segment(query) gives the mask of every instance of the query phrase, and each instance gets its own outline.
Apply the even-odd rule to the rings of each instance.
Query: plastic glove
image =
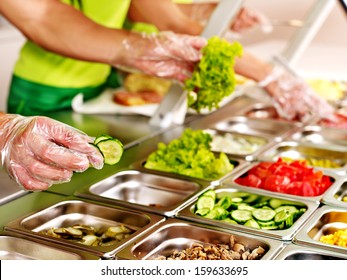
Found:
[[[274,101],[274,106],[281,117],[290,120],[296,120],[305,121],[314,116],[318,116],[327,119],[334,120],[334,108],[317,94],[309,86],[304,80],[289,73],[284,69],[276,65],[271,72],[263,81],[259,82],[259,86],[264,87]]]
[[[240,32],[254,28],[258,26],[262,28],[263,32],[271,32],[271,26],[267,17],[263,14],[261,12],[252,10],[246,7],[242,7],[239,12],[236,18],[232,24],[231,29],[236,32]]]
[[[69,126],[46,117],[25,117],[17,115],[0,115],[0,146],[1,162],[2,166],[17,183],[28,190],[44,190],[50,187],[51,185],[70,181],[74,171],[77,172],[83,172],[91,165],[97,169],[103,168],[103,157],[99,151],[93,146],[89,144],[93,139]]]
[[[125,69],[131,72],[138,70],[148,75],[166,78],[175,79],[179,81],[183,81],[190,76],[194,68],[195,63],[199,61],[201,57],[200,49],[208,42],[203,37],[184,35],[180,35],[170,32],[162,32],[157,34],[142,34],[138,36],[134,34],[123,41],[120,51],[121,62],[115,65],[116,67]]]

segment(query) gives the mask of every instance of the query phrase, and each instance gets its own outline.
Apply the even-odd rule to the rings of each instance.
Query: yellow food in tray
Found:
[[[344,95],[347,90],[347,86],[346,83],[341,82],[333,81],[318,79],[307,80],[308,83],[311,87],[317,94],[323,98],[328,101],[337,101],[343,99]]]
[[[337,231],[333,234],[326,235],[321,237],[320,240],[322,242],[328,244],[340,246],[345,247],[347,247],[347,229],[343,230],[339,230]]]

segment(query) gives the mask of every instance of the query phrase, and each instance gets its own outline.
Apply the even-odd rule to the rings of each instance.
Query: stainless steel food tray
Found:
[[[347,229],[347,210],[340,208],[336,207],[332,207],[324,205],[317,210],[314,214],[306,223],[300,230],[294,238],[293,242],[297,244],[311,247],[315,248],[319,248],[333,252],[345,254],[347,257],[347,247],[345,247],[327,244],[319,241],[320,237],[324,235],[332,233],[338,229]]]
[[[0,232],[0,259],[3,260],[99,260],[100,257],[74,248],[61,246],[47,242],[41,241],[43,240],[38,241],[27,236],[12,233],[4,232]]]
[[[75,195],[81,197],[104,202],[115,205],[121,205],[126,207],[168,216],[172,216],[181,208],[185,205],[195,196],[209,186],[208,182],[204,182],[197,180],[185,180],[181,178],[165,176],[159,174],[144,172],[137,170],[124,170],[113,175],[97,183],[77,191]]]
[[[332,168],[320,167],[316,166],[315,168],[325,171],[327,170],[342,175],[346,174],[347,166],[347,153],[338,150],[330,149],[329,150],[329,146],[318,146],[308,143],[304,143],[296,141],[283,141],[275,145],[262,153],[258,157],[259,161],[271,161],[276,160],[280,157],[285,158],[290,158],[295,160],[306,159],[329,160],[339,165],[341,167]]]
[[[325,170],[327,171],[323,171],[324,175],[329,176],[333,182],[329,189],[324,192],[324,193],[318,196],[306,196],[306,197],[289,194],[274,192],[262,189],[257,188],[257,190],[256,191],[268,196],[276,195],[278,194],[282,196],[287,197],[287,199],[298,200],[305,200],[312,201],[317,203],[320,202],[323,197],[328,190],[334,188],[337,184],[338,186],[340,179],[341,181],[341,176],[335,173],[328,170]],[[236,173],[222,181],[222,184],[228,186],[237,186],[237,188],[242,189],[245,191],[252,191],[252,189],[256,189],[256,188],[240,185],[235,182],[235,180],[245,174],[252,168],[261,162],[257,161],[250,164],[246,169],[240,170],[240,172]]]
[[[10,222],[5,225],[5,230],[29,236],[41,240],[67,246],[95,254],[101,256],[110,251],[114,251],[120,249],[124,246],[132,239],[142,234],[158,223],[164,220],[163,217],[148,213],[142,213],[120,207],[116,207],[98,203],[91,202],[71,197],[66,197],[56,195],[56,202],[44,208],[38,207],[30,213],[22,217],[16,219]],[[71,241],[66,239],[53,237],[39,233],[39,231],[53,227],[57,228],[71,226],[77,224],[82,224],[92,226],[99,229],[122,224],[135,231],[130,236],[113,245],[107,246],[89,246]],[[38,201],[41,199],[38,196]]]
[[[333,149],[338,151],[347,152],[347,130],[338,129],[326,128],[316,125],[310,125],[302,128],[289,138],[297,141],[321,145],[325,148]]]
[[[297,131],[300,127],[296,123],[292,122],[278,120],[264,119],[251,118],[243,116],[234,116],[225,119],[216,123],[212,124],[209,128],[223,131],[230,132],[242,133],[250,135],[263,137],[267,137],[276,141],[281,141],[288,136]]]
[[[271,138],[260,136],[256,136],[238,133],[232,132],[227,132],[214,129],[205,129],[204,131],[210,134],[213,139],[211,143],[211,150],[215,152],[223,152],[233,157],[237,158],[241,158],[247,161],[255,160],[257,156],[263,151],[274,145],[274,143]],[[254,145],[252,149],[248,151],[242,150],[242,146],[249,146]],[[238,144],[233,144],[233,142],[228,142],[228,139],[231,139]],[[217,141],[214,139],[220,139]],[[216,143],[221,142],[223,143]]]
[[[173,250],[182,250],[189,247],[194,243],[211,244],[224,243],[228,243],[231,235],[233,235],[236,242],[239,242],[252,249],[261,246],[267,251],[260,260],[267,260],[272,258],[283,245],[283,243],[279,241],[263,237],[256,237],[245,233],[235,232],[231,230],[217,228],[205,225],[201,225],[191,222],[178,219],[169,219],[157,226],[147,233],[134,241],[115,255],[116,259],[144,260],[149,259],[153,259],[160,255],[169,256]]]
[[[274,259],[275,260],[340,260],[347,259],[347,255],[339,253],[329,251],[321,249],[322,248],[315,248],[304,246],[293,244],[291,243],[284,247]]]
[[[246,192],[250,194],[254,194],[265,197],[283,199],[302,203],[302,205],[307,207],[306,211],[290,228],[281,230],[266,230],[249,227],[243,225],[233,224],[228,223],[217,220],[210,219],[194,214],[194,209],[197,199],[182,210],[178,212],[177,217],[184,219],[217,227],[229,229],[250,234],[254,234],[260,236],[286,241],[292,240],[294,236],[307,219],[308,219],[317,208],[318,207],[318,203],[306,200],[297,199],[289,198],[285,196],[273,194],[265,196],[262,192],[258,192],[257,190],[244,190],[236,186],[232,187],[223,185],[214,188],[217,196],[222,193],[227,193]]]
[[[340,181],[341,182],[334,187],[335,188],[330,188],[325,194],[322,199],[322,202],[327,205],[339,207],[347,209],[347,200],[346,202],[342,201],[342,197],[347,197],[347,179],[344,178],[344,179]]]

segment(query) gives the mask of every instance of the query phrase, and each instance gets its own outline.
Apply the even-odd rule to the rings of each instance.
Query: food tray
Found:
[[[347,259],[347,255],[346,255],[339,253],[329,251],[318,248],[312,248],[304,246],[292,244],[288,244],[290,245],[285,246],[281,252],[273,259],[278,260],[342,260]]]
[[[160,214],[167,216],[172,216],[194,196],[209,185],[204,182],[190,181],[177,178],[172,178],[150,173],[146,173],[136,170],[125,170],[117,173],[93,185],[80,190],[75,194],[78,196],[105,202],[112,204],[125,206],[127,207]]]
[[[312,201],[317,203],[320,202],[324,195],[330,189],[334,188],[339,182],[340,179],[341,181],[341,176],[335,173],[328,170],[324,171],[324,175],[329,176],[333,182],[331,186],[322,194],[318,196],[301,196],[295,195],[276,192],[271,191],[258,188],[250,187],[241,185],[236,183],[235,180],[239,177],[243,176],[245,174],[252,168],[258,164],[260,163],[260,161],[256,161],[256,162],[251,163],[248,167],[240,171],[225,179],[222,183],[223,185],[230,186],[236,186],[241,190],[248,191],[252,191],[252,189],[256,189],[256,191],[264,194],[265,195],[270,196],[280,194],[280,195],[289,198],[287,199],[302,200],[307,200]]]
[[[57,245],[53,245],[47,242],[39,241],[28,238],[29,237],[3,232],[0,235],[0,260],[97,260],[101,258],[97,256],[83,251],[78,250],[74,248],[70,248]]]
[[[342,200],[345,196],[347,199],[347,181],[346,179],[339,181],[341,182],[334,187],[336,188],[329,189],[323,197],[322,200],[323,203],[331,206],[335,206],[347,209],[347,201],[342,201]]]
[[[223,152],[233,157],[239,157],[245,160],[250,161],[254,160],[258,154],[267,149],[268,147],[273,145],[272,140],[266,137],[254,136],[250,135],[231,132],[226,132],[214,129],[205,129],[204,131],[208,133],[212,136],[211,150],[215,152]]]
[[[233,174],[236,173],[245,168],[249,165],[249,162],[245,160],[240,158],[236,158],[226,154],[228,157],[230,161],[234,166],[234,168],[229,172],[217,178],[204,178],[204,179],[192,177],[174,173],[155,170],[147,168],[144,166],[146,162],[147,158],[141,160],[133,163],[132,166],[133,169],[140,171],[144,173],[150,173],[158,175],[169,178],[169,177],[178,179],[183,180],[194,181],[205,182],[205,184],[213,184],[215,185],[222,181]],[[221,153],[215,153],[217,157]]]
[[[339,129],[326,128],[316,125],[312,125],[310,126],[306,126],[301,129],[292,135],[291,139],[301,142],[316,144],[316,145],[323,146],[323,148],[329,147],[329,149],[345,152],[347,151],[347,131],[342,129],[338,130]]]
[[[128,210],[124,208],[107,206],[69,197],[60,197],[60,200],[56,203],[43,209],[38,209],[32,213],[20,218],[14,220],[5,225],[5,230],[33,237],[39,240],[43,240],[83,250],[97,255],[102,256],[107,252],[116,250],[121,248],[133,238],[143,233],[157,223],[163,221],[163,217],[157,216],[153,214],[143,213]],[[125,238],[117,243],[109,246],[89,246],[65,239],[61,238],[57,238],[39,233],[39,231],[54,227],[59,228],[75,225],[82,224],[96,227],[97,228],[105,228],[121,224],[134,231],[129,237]]]
[[[340,208],[336,207],[332,207],[324,205],[317,210],[314,214],[300,230],[294,239],[294,243],[311,247],[315,248],[319,248],[333,252],[342,253],[347,255],[347,247],[340,246],[327,244],[319,241],[320,237],[323,235],[334,233],[333,232],[338,229],[347,229],[347,210]]]
[[[292,120],[292,121],[281,118],[277,112],[276,108],[271,104],[263,103],[255,103],[253,107],[252,107],[244,113],[245,116],[250,118],[263,119],[269,119],[281,121],[291,123],[295,123],[295,125],[300,126],[305,125],[301,122],[297,120]]]
[[[140,238],[136,239],[130,244],[115,255],[116,259],[144,260],[149,259],[153,259],[160,255],[169,256],[173,250],[182,250],[188,248],[194,243],[211,244],[224,243],[228,243],[231,235],[233,235],[236,242],[239,242],[251,249],[261,246],[265,249],[266,252],[260,260],[264,260],[271,259],[282,246],[282,242],[264,237],[255,237],[245,233],[239,233],[224,229],[218,229],[210,226],[202,225],[178,219],[168,219],[168,220],[154,228]]]
[[[318,203],[306,200],[299,200],[297,199],[293,200],[293,198],[289,199],[285,196],[278,195],[274,194],[268,195],[264,195],[256,190],[249,190],[245,191],[236,186],[232,187],[223,185],[214,188],[217,195],[222,194],[233,194],[244,192],[261,196],[264,198],[275,198],[287,200],[302,203],[307,209],[290,228],[286,229],[278,230],[269,230],[259,229],[242,225],[243,224],[232,224],[216,220],[205,218],[201,216],[194,214],[194,210],[198,197],[196,200],[180,211],[178,212],[177,217],[184,219],[217,227],[225,228],[257,235],[280,240],[285,241],[292,240],[294,236],[298,231],[303,224],[312,214],[318,207]]]
[[[280,141],[295,132],[299,127],[296,123],[284,121],[267,119],[262,119],[250,118],[243,116],[235,116],[216,123],[209,128],[219,130],[227,132],[231,132],[242,133],[250,135],[263,137],[267,137],[276,141]]]
[[[307,143],[302,143],[295,141],[283,141],[285,142],[278,143],[274,146],[260,154],[258,159],[261,161],[267,161],[276,160],[280,157],[285,158],[289,158],[294,160],[307,159],[313,159],[317,161],[321,161],[326,160],[330,161],[339,165],[339,167],[334,167],[330,168],[326,167],[314,166],[316,169],[327,170],[341,174],[345,174],[347,169],[347,153],[338,150],[336,151],[327,147],[318,147],[314,145]]]

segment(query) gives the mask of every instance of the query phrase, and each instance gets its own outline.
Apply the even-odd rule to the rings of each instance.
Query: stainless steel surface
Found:
[[[292,244],[288,244],[290,245],[285,246],[281,252],[273,259],[278,260],[342,260],[347,259],[347,255],[320,249],[321,248],[314,248]]]
[[[321,248],[333,252],[342,253],[347,255],[347,247],[340,246],[327,244],[319,241],[320,237],[327,234],[331,234],[338,229],[347,229],[347,209],[340,208],[336,207],[332,207],[324,205],[317,210],[314,214],[307,222],[294,238],[294,243],[295,243],[315,248]]]
[[[230,194],[230,195],[238,193],[245,192],[262,196],[263,199],[274,198],[289,200],[297,203],[301,203],[303,207],[307,208],[306,212],[293,224],[293,226],[287,229],[279,230],[269,230],[257,229],[252,227],[248,227],[243,225],[233,224],[228,223],[217,220],[210,219],[194,214],[195,204],[196,206],[197,199],[191,203],[185,208],[178,212],[177,217],[190,220],[198,223],[207,224],[217,227],[222,228],[230,229],[256,235],[280,240],[285,241],[292,240],[294,236],[298,231],[303,224],[312,214],[318,207],[318,203],[313,202],[302,199],[288,199],[287,197],[279,195],[270,195],[266,196],[256,190],[250,190],[246,191],[236,186],[232,187],[223,185],[214,188],[214,189],[218,196],[225,194]]]
[[[180,125],[184,123],[188,107],[187,95],[189,95],[182,84],[174,83],[159,105],[157,110],[151,118],[149,124],[155,127],[169,127],[174,124]],[[227,0],[223,0],[218,3],[202,33],[201,36],[207,39],[213,36],[221,36],[225,31],[234,17],[236,16],[242,6],[243,0],[235,0],[231,1]]]
[[[328,205],[333,206],[339,207],[347,209],[347,179],[343,178],[334,188],[329,189],[323,197],[322,200],[323,203]],[[345,197],[346,201],[341,200]]]
[[[17,198],[24,195],[28,193],[28,192],[18,185],[14,180],[10,179],[9,175],[2,169],[0,171],[0,205],[7,203],[7,202]]]
[[[142,234],[155,224],[162,221],[163,217],[147,213],[141,213],[123,208],[100,204],[70,197],[65,197],[56,195],[57,202],[44,208],[38,205],[33,212],[11,221],[5,225],[5,230],[29,236],[37,239],[67,246],[102,256],[110,251],[114,251],[121,248],[133,238]],[[65,239],[53,237],[39,233],[39,231],[54,227],[55,228],[72,226],[78,224],[93,226],[98,229],[106,228],[120,224],[122,224],[135,231],[129,237],[124,239],[118,243],[108,246],[89,246],[81,244]]]
[[[318,196],[304,196],[306,197],[294,195],[282,193],[274,192],[262,189],[257,188],[257,190],[256,191],[268,196],[275,195],[279,195],[289,198],[287,199],[302,200],[300,199],[305,200],[312,201],[317,203],[320,202],[323,197],[327,192],[330,189],[334,189],[336,185],[338,185],[341,179],[341,176],[340,176],[334,172],[328,171],[330,170],[325,170],[323,173],[324,175],[329,176],[331,181],[333,181],[333,182],[329,189],[327,190],[325,192]],[[252,168],[260,163],[260,161],[255,161],[245,168],[236,173],[236,172],[221,182],[225,185],[228,186],[237,186],[237,188],[242,189],[246,191],[253,191],[254,187],[243,186],[236,183],[235,180],[239,177],[243,176],[244,175]]]
[[[298,127],[293,123],[288,122],[284,121],[267,119],[260,119],[250,118],[242,116],[233,116],[212,125],[210,128],[214,128],[222,131],[231,132],[242,133],[250,135],[266,137],[272,138],[275,141],[280,141],[287,136],[294,132]]]
[[[173,216],[178,210],[189,202],[194,196],[199,194],[204,189],[209,186],[205,182],[201,182],[192,180],[185,180],[159,175],[141,172],[137,170],[126,170],[118,173],[89,187],[78,191],[75,195],[82,197],[106,202],[110,204],[121,205],[130,208],[161,214],[167,216]]]
[[[260,260],[267,260],[272,258],[281,247],[283,243],[279,241],[263,237],[255,237],[245,233],[235,232],[231,230],[221,229],[204,225],[199,225],[195,223],[176,219],[169,219],[134,241],[115,255],[115,258],[124,259],[136,259],[140,260],[147,259],[153,259],[160,255],[169,255],[175,250],[181,250],[190,247],[193,243],[210,244],[224,243],[228,244],[230,239],[230,235],[233,235],[236,241],[251,249],[261,246],[265,249],[266,253]]]
[[[319,146],[322,144],[323,148],[329,147],[329,149],[333,149],[338,151],[347,152],[347,130],[327,128],[315,125],[309,125],[311,126],[306,126],[301,129],[292,135],[290,138],[297,141],[302,142],[315,144]]]
[[[309,143],[302,143],[295,141],[284,141],[279,143],[267,150],[262,153],[258,157],[260,161],[273,161],[279,158],[287,158],[295,160],[308,159],[313,159],[317,161],[322,161],[327,160],[332,162],[338,165],[339,167],[328,168],[317,166],[314,168],[324,170],[329,170],[338,174],[343,175],[346,173],[347,167],[347,153],[340,151],[336,151],[332,149],[329,149],[329,146],[320,146],[313,145]]]
[[[57,245],[53,245],[47,242],[37,241],[24,236],[13,234],[6,232],[0,232],[0,260],[97,260],[101,258],[97,256],[86,252],[85,252],[72,248]]]

